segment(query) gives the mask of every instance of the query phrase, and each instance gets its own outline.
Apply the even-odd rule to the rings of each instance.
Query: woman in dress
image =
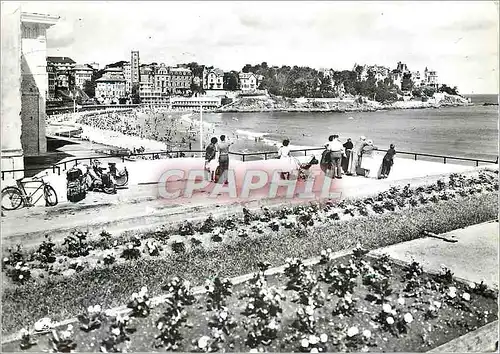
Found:
[[[352,158],[352,154],[354,145],[353,144],[351,138],[348,138],[346,142],[343,145],[345,153],[345,156],[343,156],[342,161],[342,167],[343,170],[346,175],[349,169],[349,163]]]
[[[396,153],[394,144],[390,144],[390,148],[389,149],[385,155],[382,161],[382,163],[379,171],[378,176],[379,179],[383,178],[387,178],[391,170],[391,168],[394,162],[393,163],[394,156]]]
[[[283,161],[283,165],[287,164],[287,167],[283,167],[282,171],[280,173],[281,179],[285,179],[289,180],[290,178],[291,167],[292,165],[292,160],[290,154],[290,149],[289,145],[290,141],[288,139],[284,139],[282,145],[278,150],[278,158],[285,161]]]
[[[215,181],[215,172],[216,166],[214,169],[213,167],[213,163],[210,162],[215,161],[217,149],[216,143],[217,145],[218,140],[216,137],[212,137],[211,140],[210,144],[206,147],[205,160],[205,170],[209,170],[210,179],[211,183]]]
[[[374,150],[378,150],[377,149],[373,144],[373,140],[368,140],[363,148],[361,158],[360,168],[363,172],[365,177],[369,177],[370,173],[370,171],[373,167],[374,157],[373,159]]]

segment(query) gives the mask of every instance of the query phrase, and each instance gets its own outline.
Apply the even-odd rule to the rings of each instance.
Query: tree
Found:
[[[444,92],[451,95],[458,95],[458,90],[456,86],[452,88],[446,85],[447,84],[441,84],[443,85],[439,88],[439,92]]]
[[[411,79],[411,73],[404,73],[403,76],[401,86],[401,90],[404,91],[411,91],[413,87],[413,83]]]
[[[436,91],[433,87],[432,87],[427,86],[423,88],[423,93],[428,97],[432,97]]]
[[[83,87],[83,91],[91,98],[95,97],[95,94],[96,84],[95,80],[86,80],[84,83]]]
[[[238,83],[238,73],[234,71],[230,71],[232,72],[224,73],[223,86],[224,90],[234,91],[239,89],[238,88],[239,84]]]

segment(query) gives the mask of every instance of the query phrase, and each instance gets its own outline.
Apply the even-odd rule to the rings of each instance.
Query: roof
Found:
[[[87,65],[78,64],[72,69],[76,71],[76,70],[85,71],[93,71],[93,69]]]
[[[76,64],[76,62],[70,58],[68,57],[54,57],[48,56],[47,59],[48,62],[56,64]]]
[[[108,68],[103,71],[107,72],[122,72],[122,69],[120,68]]]
[[[170,71],[175,71],[173,72],[178,71],[190,72],[192,71],[188,68],[176,67],[178,68],[171,68]]]
[[[124,82],[127,80],[120,78],[115,78],[103,77],[101,78],[96,80],[96,82]]]
[[[250,72],[251,73],[239,73],[239,78],[242,78],[247,79],[251,77],[252,76],[256,76],[255,74]]]
[[[24,22],[43,24],[45,24],[49,26],[56,24],[60,17],[47,14],[43,14],[26,12],[21,12],[21,21]]]

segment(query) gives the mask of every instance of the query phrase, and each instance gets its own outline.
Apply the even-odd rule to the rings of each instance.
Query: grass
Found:
[[[101,304],[104,309],[124,304],[132,293],[146,284],[152,296],[162,293],[161,286],[174,276],[180,276],[199,286],[207,277],[215,276],[231,277],[257,270],[257,263],[261,261],[270,262],[272,266],[283,264],[287,257],[307,258],[318,255],[324,248],[330,248],[334,251],[349,248],[359,242],[365,247],[371,249],[419,238],[424,230],[441,233],[487,221],[497,218],[498,206],[497,193],[491,192],[485,194],[428,204],[420,207],[403,211],[339,222],[332,225],[310,227],[302,233],[295,233],[288,230],[279,233],[269,232],[258,239],[244,238],[224,247],[207,250],[197,248],[185,253],[172,255],[166,258],[149,260],[141,259],[105,268],[99,268],[77,273],[71,277],[50,278],[4,289],[2,301],[3,334],[10,333],[35,322],[42,317],[50,317],[56,321],[75,316],[83,311],[88,305]]]

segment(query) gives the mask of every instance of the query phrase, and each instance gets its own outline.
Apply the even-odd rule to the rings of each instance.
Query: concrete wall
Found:
[[[23,153],[21,141],[21,11],[18,3],[12,2],[1,2],[1,9],[2,16],[1,25],[1,137],[1,147],[2,151],[1,162],[1,167],[2,171],[15,169],[24,169]],[[23,172],[19,172],[15,174],[5,174],[5,179],[19,178],[23,177]]]

